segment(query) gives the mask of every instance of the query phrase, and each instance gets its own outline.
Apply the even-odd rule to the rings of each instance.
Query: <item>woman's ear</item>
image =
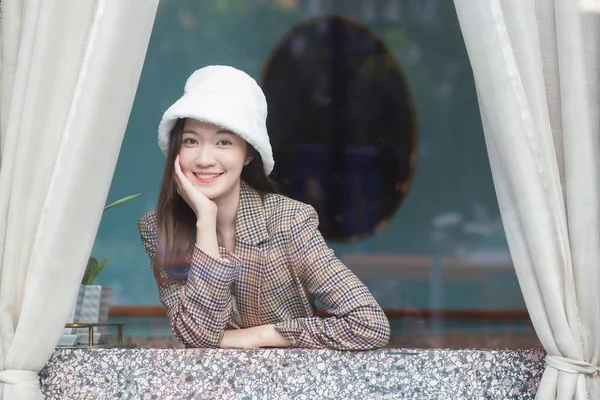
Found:
[[[244,165],[248,165],[252,160],[253,162],[254,156],[248,156],[245,161],[244,164]]]

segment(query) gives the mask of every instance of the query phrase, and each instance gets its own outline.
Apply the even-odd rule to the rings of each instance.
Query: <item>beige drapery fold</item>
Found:
[[[2,2],[0,129],[0,400],[42,399],[37,374],[45,364],[57,344],[70,311],[96,234],[135,94],[159,0],[12,0]]]
[[[530,316],[542,344],[548,353],[547,366],[537,394],[538,399],[600,399],[599,363],[600,359],[600,252],[598,182],[600,145],[599,102],[600,71],[598,61],[599,18],[597,14],[583,12],[574,0],[454,0],[473,71],[494,183],[513,262]]]

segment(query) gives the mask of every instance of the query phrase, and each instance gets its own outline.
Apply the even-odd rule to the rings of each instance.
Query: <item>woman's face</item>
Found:
[[[246,160],[247,150],[247,144],[242,138],[231,132],[212,124],[187,118],[183,129],[181,146],[179,153],[181,167],[184,174],[194,185],[202,193],[210,199],[214,201],[224,197],[233,192],[239,186],[241,173]]]

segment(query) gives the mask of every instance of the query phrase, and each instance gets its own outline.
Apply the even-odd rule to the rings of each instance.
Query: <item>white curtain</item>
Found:
[[[537,395],[537,399],[600,399],[600,267],[599,204],[599,95],[600,73],[598,62],[599,15],[579,8],[580,3],[572,0],[454,0],[473,71],[492,172],[502,217],[518,279],[535,329],[548,355],[546,368]]]
[[[101,217],[137,86],[159,0],[6,0],[2,2],[0,140],[0,400],[42,399],[37,376],[56,346],[76,295]]]

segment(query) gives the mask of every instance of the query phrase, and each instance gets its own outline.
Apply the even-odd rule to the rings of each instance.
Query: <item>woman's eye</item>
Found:
[[[218,145],[223,146],[227,146],[233,144],[228,140],[224,139],[220,141],[219,140]]]
[[[184,144],[188,145],[192,145],[197,143],[197,141],[195,139],[191,138],[185,138],[183,141]]]

